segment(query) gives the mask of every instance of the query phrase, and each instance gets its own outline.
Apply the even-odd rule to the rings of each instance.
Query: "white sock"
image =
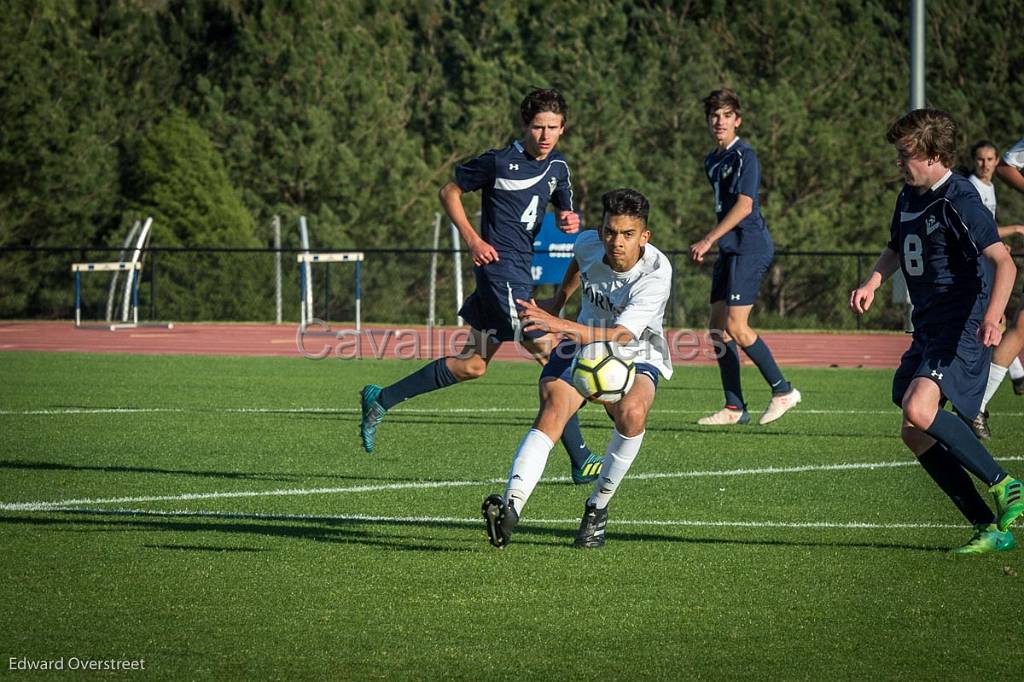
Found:
[[[542,432],[536,429],[531,429],[523,438],[516,452],[510,472],[505,494],[505,499],[514,501],[514,509],[521,515],[528,499],[542,476],[549,454],[554,445],[550,438]]]
[[[1007,372],[1007,368],[991,363],[988,378],[987,384],[983,400],[981,404],[981,410],[985,411],[989,402],[997,391]]]
[[[614,430],[613,435],[609,442],[594,491],[587,502],[599,509],[607,507],[618,486],[630,468],[641,446],[645,431],[633,437],[627,437]]]
[[[1024,378],[1024,366],[1021,362],[1019,357],[1015,357],[1009,368],[1009,375],[1011,379],[1016,380]]]

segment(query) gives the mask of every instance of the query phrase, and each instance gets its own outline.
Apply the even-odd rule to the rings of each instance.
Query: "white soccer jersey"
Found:
[[[968,178],[977,190],[985,207],[990,211],[994,218],[996,214],[997,204],[995,189],[991,183],[986,183],[972,173]]]
[[[1011,148],[1004,153],[1002,160],[1007,164],[1019,170],[1024,170],[1024,137]]]
[[[584,325],[612,327],[623,326],[634,335],[635,341],[625,347],[636,353],[635,361],[648,363],[656,367],[665,379],[670,379],[673,372],[669,350],[663,327],[663,319],[670,292],[672,268],[666,256],[652,244],[647,244],[638,263],[627,272],[617,272],[604,262],[605,250],[597,230],[589,230],[580,234],[574,245],[574,257],[579,266],[582,292],[581,307],[577,322]]]

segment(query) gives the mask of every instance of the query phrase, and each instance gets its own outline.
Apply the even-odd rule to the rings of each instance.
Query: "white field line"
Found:
[[[15,410],[11,409],[0,409],[0,416],[55,416],[121,414],[201,414],[205,413],[222,414],[359,414],[360,408],[326,408],[308,407],[286,408],[262,407],[212,407],[208,408],[196,407],[112,407],[108,408],[48,408]],[[483,414],[518,413],[535,414],[537,407],[419,408],[395,407],[390,414]],[[894,406],[888,409],[866,409],[838,410],[793,408],[788,414],[803,415],[883,415],[898,416],[899,410]],[[655,409],[653,413],[688,415],[708,413],[708,409],[692,410],[667,409]],[[990,416],[1022,417],[1024,412],[992,412]]]
[[[209,518],[229,520],[373,523],[410,524],[416,525],[437,524],[475,526],[481,524],[481,519],[476,517],[453,517],[431,516],[397,517],[356,514],[342,515],[324,515],[198,510],[151,510],[128,508],[105,509],[74,507],[55,507],[46,511],[70,514],[175,518]],[[725,527],[748,528],[825,529],[961,529],[965,524],[845,522],[728,521],[716,520],[663,520],[614,518],[614,525],[657,527]],[[576,518],[554,519],[529,518],[522,521],[520,525],[540,525],[575,526],[580,521]]]
[[[72,499],[53,501],[13,502],[0,503],[0,511],[41,511],[85,505],[130,504],[149,502],[206,500],[213,499],[324,495],[404,490],[486,486],[506,483],[504,478],[473,481],[459,480],[409,482],[388,484],[335,487],[301,488],[193,493],[148,496]],[[640,473],[630,476],[630,480],[647,480],[785,474],[830,471],[855,471],[917,466],[913,460],[900,460],[887,462],[822,464],[781,467],[746,468],[738,469]],[[550,477],[547,482],[567,482],[569,477]],[[1023,461],[1023,456],[999,458],[1005,461]]]

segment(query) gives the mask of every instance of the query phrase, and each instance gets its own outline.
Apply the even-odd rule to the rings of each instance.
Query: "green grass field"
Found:
[[[487,544],[478,505],[486,494],[500,491],[513,454],[536,409],[534,365],[496,363],[483,380],[414,400],[391,412],[380,429],[378,455],[364,455],[358,444],[357,390],[369,380],[386,383],[418,366],[402,362],[4,353],[0,386],[2,569],[2,670],[23,659],[144,659],[146,679],[797,679],[1018,679],[1023,663],[1024,550],[968,559],[946,553],[970,535],[953,507],[904,451],[898,437],[898,413],[888,400],[891,372],[867,370],[790,370],[805,402],[777,424],[716,431],[693,424],[698,415],[718,407],[717,369],[683,367],[659,390],[643,449],[612,504],[607,546],[597,551],[573,550],[572,540],[588,489],[570,484],[566,454],[557,447],[511,546],[499,552]],[[1020,475],[1024,401],[1005,387],[992,406],[993,452]],[[610,428],[602,410],[590,405],[582,414],[585,435],[592,446],[602,448]],[[751,403],[761,408],[768,395],[755,370],[743,370]],[[32,674],[32,680],[105,674],[64,671]]]

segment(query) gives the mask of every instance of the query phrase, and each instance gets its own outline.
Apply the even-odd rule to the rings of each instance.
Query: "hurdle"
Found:
[[[138,318],[138,298],[139,282],[141,275],[142,263],[138,261],[130,262],[72,263],[71,268],[74,275],[75,315],[75,328],[104,328],[113,331],[118,329],[135,328],[140,326]],[[81,320],[81,276],[83,272],[101,272],[104,271],[129,271],[131,322],[110,324],[83,326]],[[173,323],[157,323],[149,326],[165,327],[169,329],[173,328]]]
[[[307,278],[308,265],[316,263],[345,262],[353,262],[355,266],[355,327],[357,331],[361,330],[361,266],[365,255],[361,252],[326,252],[324,253],[302,253],[297,255],[297,261],[300,265],[300,328],[304,331],[308,323],[314,318],[313,311],[313,288]]]

